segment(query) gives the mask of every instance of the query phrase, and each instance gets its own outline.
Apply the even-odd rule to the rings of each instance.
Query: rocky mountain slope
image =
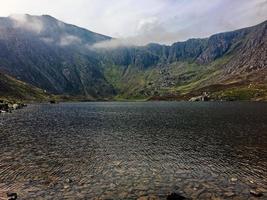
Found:
[[[164,46],[152,44],[145,47],[131,48],[126,48],[105,53],[105,57],[108,57],[105,65],[107,79],[117,88],[119,88],[122,98],[134,97],[139,98],[155,96],[170,97],[177,99],[183,98],[187,99],[191,96],[198,95],[204,92],[209,92],[218,98],[225,97],[226,99],[230,96],[231,99],[266,99],[267,67],[267,22],[264,22],[259,25],[231,32],[217,34],[205,39],[191,39],[187,41],[175,43],[170,46]],[[243,91],[239,94],[238,90]],[[119,51],[124,53],[118,53]]]
[[[208,38],[200,39],[191,39],[187,41],[175,43],[171,46],[155,44],[140,47],[119,47],[115,49],[97,49],[91,48],[95,43],[112,39],[111,38],[71,25],[61,22],[50,16],[39,16],[22,15],[5,18],[0,18],[0,71],[38,87],[46,90],[51,93],[60,94],[80,95],[90,98],[106,98],[129,99],[138,98],[145,99],[149,98],[158,99],[186,99],[204,92],[209,92],[213,98],[236,99],[247,100],[245,99],[262,100],[266,99],[267,83],[267,21],[255,26],[231,32],[216,34]]]
[[[109,37],[103,36],[72,25],[66,24],[49,16],[40,16],[22,15],[0,19],[0,70],[18,79],[26,82],[53,93],[60,94],[82,95],[95,97],[102,96],[108,96],[113,94],[114,90],[110,84],[106,82],[104,77],[97,67],[97,62],[95,53],[86,49],[86,46],[99,41],[110,39]],[[86,55],[84,52],[86,50]]]

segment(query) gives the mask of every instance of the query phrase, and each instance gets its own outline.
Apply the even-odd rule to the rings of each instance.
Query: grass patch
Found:
[[[217,92],[213,93],[213,96],[218,99],[234,101],[239,101],[258,100],[266,100],[267,94],[267,90],[266,88],[254,87],[243,87],[239,88],[232,88]]]

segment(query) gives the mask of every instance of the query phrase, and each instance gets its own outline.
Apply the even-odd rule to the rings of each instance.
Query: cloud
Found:
[[[176,41],[175,39],[182,33],[174,33],[168,32],[164,30],[165,31],[160,32],[157,34],[148,33],[143,35],[137,35],[139,36],[125,38],[113,39],[99,42],[93,45],[92,48],[99,49],[112,49],[120,47],[137,46],[142,46],[151,43],[158,43],[171,44],[171,41]]]
[[[53,44],[54,40],[53,38],[45,37],[41,37],[43,38],[39,38],[46,43],[50,44],[49,43],[51,44],[52,42]]]
[[[206,37],[212,34],[220,32],[233,30],[257,24],[267,19],[267,0],[144,0],[75,0],[56,0],[5,0],[1,1],[0,14],[3,15],[13,13],[28,13],[36,15],[47,14],[51,15],[63,21],[87,28],[87,29],[116,38],[123,38],[120,40],[110,41],[111,44],[120,43],[123,45],[126,43],[134,43],[134,44],[154,42],[169,44],[177,41],[181,41],[193,37]]]
[[[36,33],[40,33],[43,29],[43,25],[42,21],[36,18],[32,18],[31,16],[24,14],[14,14],[9,16],[13,23],[13,26],[16,28],[22,28]]]
[[[161,4],[160,8],[156,12],[145,17],[138,18],[138,19],[134,27],[136,27],[132,35],[118,39],[98,43],[93,46],[97,48],[115,48],[119,46],[134,45],[144,45],[152,42],[164,44],[171,44],[178,41],[183,41],[192,38],[204,38],[216,33],[234,30],[245,27],[254,25],[267,19],[267,0],[234,0],[236,1],[228,0],[188,0],[172,1],[166,0],[165,4]],[[127,32],[128,28],[125,29]]]
[[[59,43],[60,46],[66,46],[74,44],[79,44],[81,43],[81,39],[78,37],[71,35],[64,35],[62,36],[61,37]]]
[[[120,47],[125,47],[135,45],[139,45],[134,42],[133,42],[128,39],[112,39],[110,40],[104,41],[96,43],[91,46],[92,45],[86,46],[90,49],[112,49]]]

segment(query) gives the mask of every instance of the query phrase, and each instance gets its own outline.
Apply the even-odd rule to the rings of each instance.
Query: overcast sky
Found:
[[[96,32],[118,38],[122,38],[122,41],[144,44],[150,42],[164,43],[169,44],[173,42],[185,40],[192,37],[205,37],[218,32],[227,31],[249,26],[254,25],[263,21],[267,20],[267,0],[0,0],[0,16],[6,16],[13,14],[21,14],[25,13],[37,15],[48,14],[53,16],[63,21],[83,27]]]

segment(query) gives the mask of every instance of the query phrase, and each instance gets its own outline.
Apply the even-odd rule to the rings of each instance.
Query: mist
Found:
[[[70,0],[60,0],[56,1],[48,0],[4,0],[1,2],[0,15],[5,16],[15,13],[27,13],[35,15],[39,15],[46,14],[51,15],[62,21],[80,26],[92,31],[116,38],[107,42],[102,42],[94,45],[95,48],[112,48],[120,46],[139,45],[144,45],[150,43],[171,44],[178,41],[183,41],[192,38],[200,38],[207,37],[215,33],[235,30],[241,28],[255,25],[267,19],[267,0],[212,0],[148,0],[144,1],[140,0],[111,0],[107,1],[103,0],[77,0],[74,2]],[[38,21],[30,21],[16,14],[13,18],[17,27],[23,27],[37,33],[42,31],[42,24]],[[74,42],[79,42],[79,38],[63,37],[61,40],[61,45],[67,45]]]
[[[12,20],[13,26],[15,28],[22,28],[32,32],[34,32],[38,34],[43,30],[43,25],[42,21],[36,18],[33,18],[25,14],[13,14],[8,17]]]

